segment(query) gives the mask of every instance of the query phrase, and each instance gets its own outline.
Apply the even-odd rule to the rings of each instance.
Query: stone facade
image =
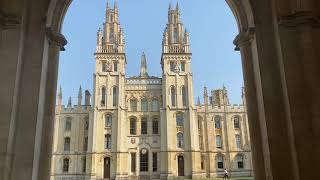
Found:
[[[192,55],[189,46],[189,34],[185,29],[180,19],[180,10],[178,4],[175,8],[169,7],[168,22],[163,36],[161,61],[162,69],[162,78],[149,76],[147,69],[147,63],[146,54],[142,54],[141,60],[140,75],[133,77],[126,77],[126,60],[124,35],[119,23],[118,8],[116,3],[112,9],[107,4],[106,19],[103,29],[97,32],[97,46],[95,55],[96,65],[94,77],[94,91],[91,105],[89,91],[85,91],[85,103],[82,105],[82,90],[79,88],[78,105],[72,106],[70,98],[66,108],[62,103],[62,90],[59,91],[56,109],[51,179],[59,180],[66,179],[141,179],[145,178],[160,179],[169,179],[178,177],[195,178],[215,177],[223,175],[223,168],[227,168],[232,176],[252,176],[251,150],[244,95],[242,105],[230,105],[226,88],[212,90],[210,96],[205,86],[203,103],[198,100],[197,106],[194,102],[191,62]]]

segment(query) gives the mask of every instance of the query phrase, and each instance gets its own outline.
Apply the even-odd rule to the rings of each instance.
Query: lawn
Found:
[[[241,177],[239,178],[231,178],[228,180],[254,180],[253,177]],[[224,180],[221,178],[215,178],[213,179],[200,179],[203,180]],[[178,180],[182,180],[183,179],[176,179]],[[188,180],[189,179],[185,179],[183,180]]]

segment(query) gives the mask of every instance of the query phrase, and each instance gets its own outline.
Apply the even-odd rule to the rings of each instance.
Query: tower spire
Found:
[[[58,106],[62,105],[62,88],[61,85],[58,91],[58,94],[57,105],[60,105]]]
[[[168,10],[169,8],[169,11],[172,10],[172,2],[170,0],[169,6]]]
[[[179,11],[179,2],[177,0],[176,7],[176,11]]]
[[[119,1],[115,0],[114,4],[114,8],[115,10],[118,9],[118,2]]]
[[[140,73],[140,77],[148,77],[147,69],[147,65],[146,56],[144,52],[143,51],[141,58]]]

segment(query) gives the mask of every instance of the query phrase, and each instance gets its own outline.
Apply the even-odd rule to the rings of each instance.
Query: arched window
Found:
[[[70,137],[65,137],[64,140],[64,151],[70,151],[70,145],[71,141]]]
[[[222,148],[222,140],[220,135],[217,135],[216,138],[216,148]]]
[[[112,28],[111,27],[109,35],[109,39],[110,43],[114,43],[114,29]],[[111,15],[111,19],[113,22],[113,18]]]
[[[178,113],[176,115],[176,126],[180,127],[183,126],[184,121],[183,116],[182,114]]]
[[[215,127],[216,129],[220,129],[221,127],[221,116],[216,116],[214,117]]]
[[[223,156],[219,154],[219,155],[216,156],[217,164],[217,168],[219,169],[223,169],[224,167],[224,160]]]
[[[112,115],[108,114],[109,115],[105,115],[105,127],[111,127],[112,125]]]
[[[146,98],[143,98],[141,101],[141,111],[145,112],[148,111],[148,102]]]
[[[112,93],[113,99],[113,105],[114,107],[117,106],[117,87],[113,87]]]
[[[240,135],[236,135],[235,137],[236,141],[236,145],[238,149],[241,149],[242,144],[241,143],[241,136]]]
[[[63,173],[68,173],[69,171],[69,166],[70,160],[68,158],[64,158],[66,159],[63,159],[63,168],[62,169]]]
[[[106,62],[103,62],[101,68],[102,68],[102,72],[106,72],[107,70],[106,66],[107,68]]]
[[[157,101],[157,99],[153,99],[152,102],[152,111],[154,112],[159,111],[158,99]]]
[[[72,121],[71,123],[71,118],[67,118],[65,122],[65,131],[71,131]]]
[[[185,62],[181,62],[180,65],[180,70],[181,72],[185,72]]]
[[[175,72],[175,62],[174,61],[170,61],[170,70],[171,72]]]
[[[117,72],[118,70],[118,63],[117,62],[113,62],[113,68],[114,72]]]
[[[179,132],[177,135],[177,147],[182,148],[184,143],[183,133]]]
[[[131,118],[130,121],[130,135],[136,135],[136,119],[135,118]]]
[[[182,97],[182,102],[183,106],[187,106],[187,91],[185,86],[183,86],[181,90],[182,92],[181,91]]]
[[[141,121],[141,134],[147,134],[147,128],[148,130],[147,126],[148,128],[147,121],[144,117]]]
[[[240,117],[239,116],[235,116],[234,119],[234,128],[238,128],[239,130],[240,126]]]
[[[244,159],[242,155],[237,155],[236,158],[238,169],[243,169],[244,167]]]
[[[130,111],[137,111],[137,101],[135,99],[131,99],[130,102]]]
[[[174,29],[174,35],[173,40],[174,38],[174,43],[178,43],[179,39],[179,36],[178,29],[176,26]]]
[[[104,106],[106,103],[106,91],[105,87],[102,87],[101,90],[101,106]]]
[[[140,152],[140,171],[143,172],[147,172],[148,170],[148,150],[146,149],[142,149]]]
[[[174,86],[173,85],[170,89],[171,99],[171,106],[175,107],[176,105],[176,90]]]
[[[82,172],[85,173],[86,171],[86,158],[85,156],[82,160]]]
[[[84,139],[84,146],[83,147],[84,151],[87,151],[88,147],[88,139],[87,135]]]
[[[159,125],[158,120],[157,118],[154,118],[152,124],[152,130],[153,134],[158,134],[159,133],[158,128]]]
[[[110,134],[106,134],[105,137],[105,149],[111,149],[111,135]]]

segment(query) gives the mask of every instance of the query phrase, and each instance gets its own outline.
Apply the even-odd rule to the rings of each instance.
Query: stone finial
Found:
[[[71,97],[69,97],[67,107],[72,107],[72,101]]]
[[[177,0],[176,7],[176,11],[179,11],[179,2]]]
[[[78,106],[81,106],[82,102],[82,88],[80,85],[78,95]]]
[[[148,77],[147,68],[147,62],[145,53],[143,52],[142,56],[141,57],[140,73],[140,77]]]

